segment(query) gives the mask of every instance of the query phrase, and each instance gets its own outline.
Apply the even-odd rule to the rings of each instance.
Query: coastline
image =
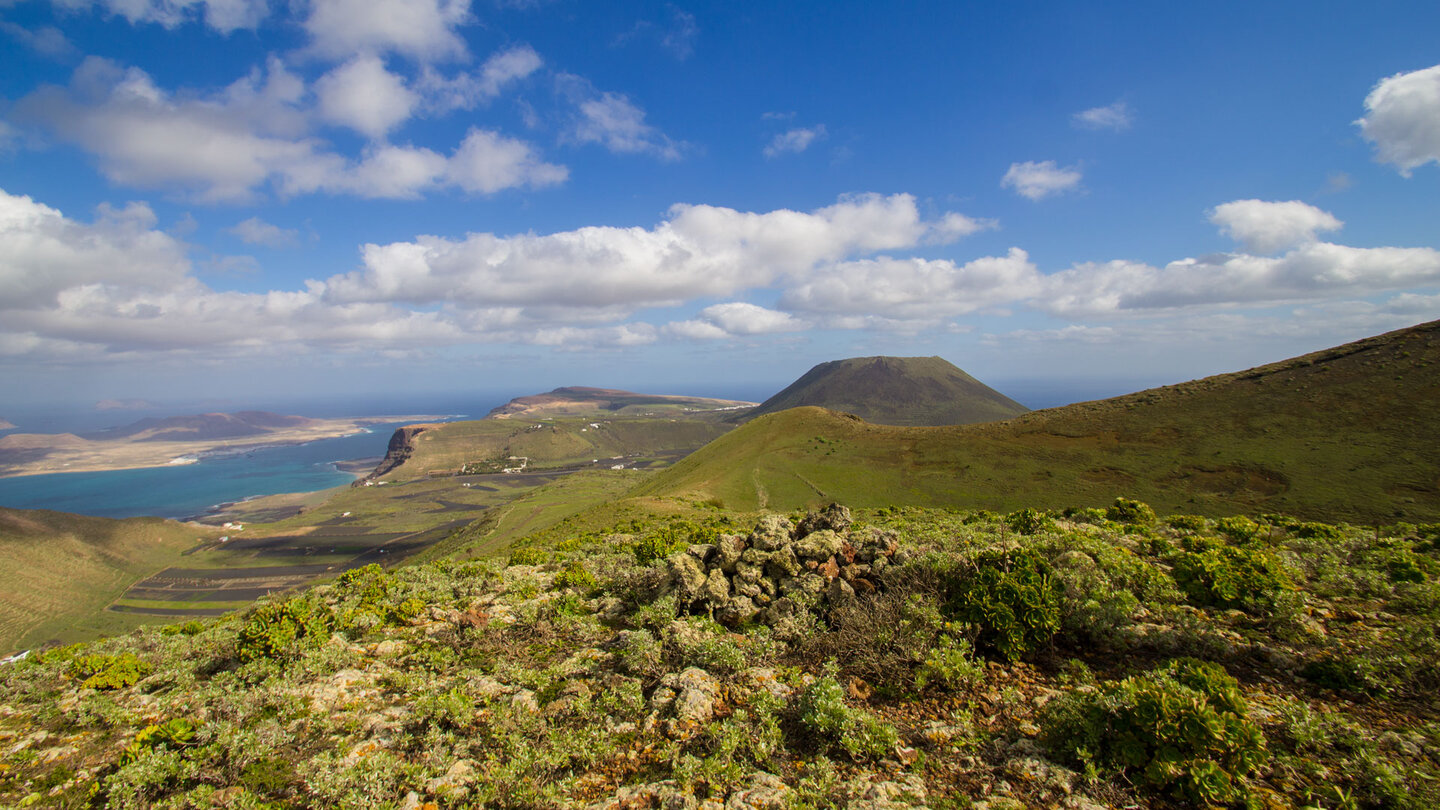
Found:
[[[206,459],[247,454],[268,448],[293,446],[373,432],[373,425],[450,420],[454,415],[439,416],[422,414],[315,420],[317,424],[297,428],[277,430],[263,435],[230,440],[152,441],[91,440],[69,434],[9,434],[0,440],[0,479],[66,473],[103,472],[182,466],[198,463]]]

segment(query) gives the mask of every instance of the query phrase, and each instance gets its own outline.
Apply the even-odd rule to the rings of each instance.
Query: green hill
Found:
[[[860,505],[908,504],[1001,509],[1104,505],[1118,495],[1138,497],[1165,511],[1219,514],[1263,510],[1354,521],[1440,520],[1440,425],[1432,413],[1440,392],[1440,322],[1433,322],[1262,367],[1108,399],[1030,413],[1002,422],[954,427],[913,428],[876,425],[817,408],[794,409],[759,418],[706,447],[640,487],[637,496],[717,498],[732,508],[787,509],[834,500]]]
[[[104,608],[136,582],[180,560],[181,553],[196,546],[197,538],[213,536],[219,532],[156,518],[109,519],[42,510],[19,510],[0,507],[0,576],[0,651],[29,648],[50,641],[73,641],[123,631],[151,619],[125,614],[104,612]]]
[[[741,418],[749,419],[801,406],[815,406],[857,415],[872,423],[891,425],[953,425],[1000,420],[1026,412],[1025,407],[982,383],[940,357],[888,357],[880,356],[840,360],[819,364],[789,386]]]

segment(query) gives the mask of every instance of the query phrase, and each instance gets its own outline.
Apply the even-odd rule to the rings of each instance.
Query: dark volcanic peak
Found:
[[[263,411],[242,411],[231,414],[213,413],[162,418],[144,418],[128,425],[86,435],[85,438],[104,440],[131,438],[144,441],[205,440],[236,438],[259,435],[276,429],[301,426],[313,421],[307,417],[277,414]]]
[[[1027,412],[1027,408],[989,387],[940,357],[898,357],[878,356],[831,361],[817,365],[791,385],[745,415],[746,419],[799,406],[817,406],[853,414],[876,424],[919,426],[955,425],[1001,420]]]

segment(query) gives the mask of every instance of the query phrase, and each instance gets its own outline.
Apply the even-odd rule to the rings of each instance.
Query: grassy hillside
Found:
[[[743,416],[748,419],[796,407],[815,406],[857,415],[875,424],[922,426],[966,424],[1004,419],[1026,412],[1025,407],[982,383],[940,357],[882,357],[838,360],[817,365],[791,385]]]
[[[135,583],[182,559],[182,553],[195,548],[199,539],[209,539],[220,532],[156,518],[116,520],[40,510],[18,510],[0,507],[0,652],[26,649],[50,641],[74,641],[127,630],[147,619],[104,612],[104,608]]]
[[[1261,510],[1356,521],[1440,519],[1440,422],[1433,413],[1440,396],[1440,321],[1253,369],[1111,399],[1034,412],[998,423],[940,428],[910,428],[873,425],[814,407],[764,416],[707,446],[640,487],[635,494],[654,497],[718,498],[729,507],[787,509],[834,500],[863,505],[912,504],[1001,509],[1102,505],[1119,495],[1133,495],[1166,510],[1212,515]]]
[[[453,474],[470,464],[473,471],[497,472],[502,468],[519,466],[518,458],[525,458],[524,470],[585,466],[609,468],[622,463],[627,469],[675,459],[727,432],[732,426],[712,420],[642,417],[565,417],[519,421],[515,419],[491,419],[446,423],[428,427],[411,438],[408,458],[400,466],[383,473],[386,480],[407,480],[434,474]]]

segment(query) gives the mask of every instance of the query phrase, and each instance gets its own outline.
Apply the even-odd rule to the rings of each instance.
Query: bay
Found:
[[[350,484],[356,476],[336,469],[336,461],[383,456],[393,430],[407,422],[371,425],[369,432],[295,445],[260,448],[232,455],[207,456],[192,464],[118,471],[65,473],[0,479],[0,506],[28,509],[48,509],[102,517],[153,516],[179,518],[197,516],[219,504],[265,495],[321,490]]]

